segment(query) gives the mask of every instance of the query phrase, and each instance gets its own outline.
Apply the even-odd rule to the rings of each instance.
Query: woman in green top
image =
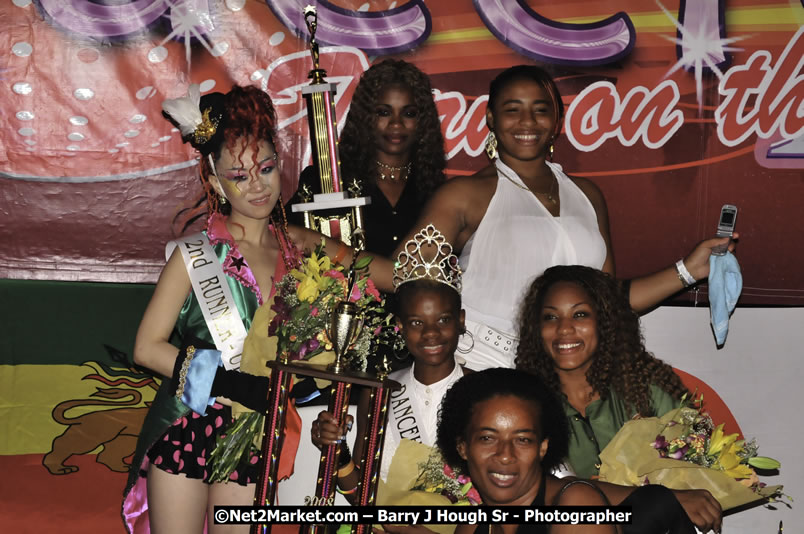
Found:
[[[561,394],[570,429],[569,466],[579,477],[588,478],[599,473],[599,454],[625,422],[636,416],[660,416],[677,406],[686,389],[671,367],[647,352],[641,335],[639,317],[630,307],[626,292],[614,278],[599,270],[581,266],[557,266],[548,269],[532,283],[525,297],[519,323],[520,340],[516,362],[517,368],[536,374],[555,392]]]

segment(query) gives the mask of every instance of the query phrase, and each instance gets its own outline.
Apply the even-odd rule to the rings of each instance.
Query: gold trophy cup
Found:
[[[339,374],[344,371],[344,356],[348,349],[357,339],[363,327],[363,319],[360,315],[356,304],[348,301],[342,301],[337,305],[335,310],[332,315],[330,325],[327,334],[336,356],[335,361],[327,368],[333,372]]]

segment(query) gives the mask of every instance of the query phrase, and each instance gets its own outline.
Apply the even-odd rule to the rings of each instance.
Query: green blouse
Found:
[[[599,473],[600,453],[624,424],[632,418],[636,412],[627,408],[625,402],[612,390],[608,398],[595,400],[587,406],[585,418],[563,397],[563,404],[570,430],[568,463],[578,477],[589,478]],[[657,416],[661,416],[669,411],[678,407],[679,401],[675,399],[655,385],[650,385],[651,403]]]

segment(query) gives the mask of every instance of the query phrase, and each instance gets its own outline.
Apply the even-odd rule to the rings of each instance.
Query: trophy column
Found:
[[[310,84],[302,88],[307,108],[313,165],[319,175],[320,189],[314,196],[310,190],[301,194],[305,201],[291,206],[291,211],[303,213],[305,226],[332,238],[341,240],[348,245],[356,246],[354,229],[363,228],[362,207],[370,203],[371,198],[361,196],[361,188],[356,180],[345,188],[340,172],[340,162],[338,150],[337,127],[334,98],[337,88],[336,84],[325,82],[326,71],[320,68],[318,46],[315,36],[317,24],[317,16],[315,7],[309,6],[304,9],[305,20],[309,34],[309,44],[314,68],[309,72]]]
[[[363,326],[359,311],[353,302],[340,302],[332,316],[328,336],[336,355],[336,362],[330,366],[294,364],[279,360],[266,363],[271,370],[270,413],[266,418],[262,450],[263,465],[256,492],[255,504],[260,506],[274,504],[276,495],[277,473],[289,397],[288,392],[291,375],[324,379],[333,382],[328,410],[335,415],[338,424],[343,421],[348,409],[351,386],[355,384],[369,388],[371,397],[367,436],[363,437],[363,455],[353,460],[360,471],[357,493],[358,505],[374,505],[391,391],[401,387],[399,383],[387,379],[387,371],[378,376],[346,370],[342,362],[343,356]],[[362,206],[369,204],[371,199],[362,196],[357,181],[348,185],[346,192],[340,174],[334,96],[337,85],[325,82],[326,72],[320,68],[318,46],[315,37],[317,18],[315,7],[308,6],[303,10],[310,37],[309,42],[313,65],[309,75],[311,83],[302,89],[307,107],[314,165],[320,177],[320,194],[308,194],[305,202],[291,205],[292,212],[303,212],[306,227],[355,247],[355,258],[364,245],[362,237]],[[325,447],[321,455],[314,503],[332,503],[336,489],[341,443]],[[302,525],[301,532],[325,532],[327,525]],[[250,533],[271,532],[271,525],[253,525]],[[372,525],[353,525],[352,532],[370,532]],[[350,275],[348,295],[354,282]]]
[[[388,413],[390,392],[401,387],[398,382],[360,372],[347,371],[336,373],[322,365],[308,365],[271,361],[266,364],[271,370],[271,388],[269,398],[272,411],[266,419],[262,450],[264,462],[257,485],[255,506],[271,505],[275,502],[278,464],[281,453],[281,444],[284,428],[284,417],[289,401],[288,388],[291,375],[323,379],[332,381],[332,394],[328,409],[338,416],[338,424],[342,421],[348,408],[350,388],[353,384],[369,387],[371,399],[367,433],[363,438],[365,444],[363,454],[359,461],[361,471],[358,489],[358,505],[369,506],[374,504]],[[337,482],[337,465],[341,444],[336,444],[323,449],[320,461],[315,500],[322,503],[330,501],[334,494]],[[301,532],[326,532],[327,525],[302,525]],[[271,525],[254,524],[251,529],[252,534],[271,532]],[[370,532],[372,525],[353,525],[352,532]]]
[[[261,451],[261,468],[255,493],[255,505],[262,505],[275,502],[278,481],[277,476],[280,454],[283,442],[286,412],[288,404],[288,397],[291,375],[286,369],[273,367],[271,375],[270,388],[268,394],[268,410],[265,417],[263,441]],[[252,526],[251,533],[256,534],[259,530],[258,526]]]

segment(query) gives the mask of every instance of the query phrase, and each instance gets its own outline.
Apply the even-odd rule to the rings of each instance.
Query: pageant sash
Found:
[[[247,334],[234,300],[221,264],[214,252],[206,235],[202,233],[198,233],[171,241],[166,246],[166,259],[170,257],[176,247],[180,250],[198,302],[209,331],[218,350],[222,352],[221,357],[224,367],[228,370],[239,370],[244,341]]]
[[[404,370],[404,375],[399,377],[389,377],[400,382],[402,386],[400,389],[391,392],[391,407],[390,422],[391,430],[398,443],[404,438],[422,443],[422,432],[423,428],[420,426],[424,419],[421,415],[418,403],[412,397],[412,368]]]

